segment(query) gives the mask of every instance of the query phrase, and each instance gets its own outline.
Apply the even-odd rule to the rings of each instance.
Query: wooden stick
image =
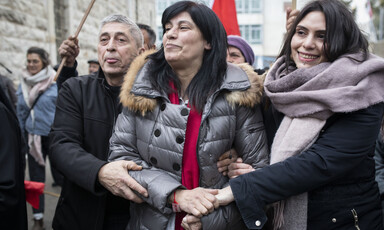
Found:
[[[295,10],[297,7],[297,1],[296,0],[292,0],[292,10]]]
[[[49,195],[59,198],[60,196],[61,195],[53,192],[48,191],[44,191],[44,195],[45,194]]]
[[[82,19],[74,35],[74,38],[77,38],[87,17],[90,12],[90,11],[93,6],[95,2],[95,0],[91,0],[91,1],[87,9],[84,14]],[[66,57],[64,57],[61,62],[59,67],[56,73],[54,80],[56,81],[63,67],[66,60]]]

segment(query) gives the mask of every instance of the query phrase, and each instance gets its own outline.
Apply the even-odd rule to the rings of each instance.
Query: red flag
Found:
[[[31,204],[33,208],[38,209],[39,207],[39,196],[44,193],[44,188],[45,184],[40,182],[30,181],[24,181],[26,197],[26,201]]]
[[[212,9],[217,15],[221,21],[227,33],[227,35],[239,35],[240,37],[240,32],[238,23],[237,18],[236,8],[235,4],[235,0],[214,0],[213,4]]]

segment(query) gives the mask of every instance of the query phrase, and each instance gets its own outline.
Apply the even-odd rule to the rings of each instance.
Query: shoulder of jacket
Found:
[[[155,52],[155,50],[148,50],[136,57],[131,64],[127,73],[124,78],[124,81],[121,89],[120,96],[120,100],[123,106],[127,107],[131,110],[135,112],[139,112],[143,115],[149,111],[153,111],[157,103],[155,99],[134,95],[131,91],[137,75],[147,61],[147,56]]]
[[[246,74],[248,77],[250,83],[250,87],[246,90],[242,91],[238,90],[229,92],[226,96],[226,100],[233,106],[237,105],[249,107],[253,107],[261,102],[261,100],[263,92],[263,83],[266,75],[265,73],[261,75],[257,74],[254,70],[253,67],[246,63],[242,64],[238,64],[237,66],[241,68]]]

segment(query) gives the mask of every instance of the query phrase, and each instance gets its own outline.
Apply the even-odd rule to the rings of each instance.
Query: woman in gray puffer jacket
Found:
[[[261,112],[258,104],[261,98],[263,77],[256,74],[250,65],[245,64],[242,69],[226,62],[226,33],[221,23],[212,10],[202,4],[185,1],[176,3],[164,11],[162,20],[164,32],[163,45],[160,50],[147,57],[148,53],[136,58],[125,77],[120,96],[124,108],[117,120],[114,133],[110,141],[111,147],[110,160],[131,160],[143,166],[142,171],[129,171],[130,175],[148,190],[149,197],[142,197],[145,203],[131,205],[131,217],[127,229],[181,229],[181,221],[186,214],[194,215],[197,220],[194,225],[204,229],[246,229],[235,205],[218,208],[215,196],[217,189],[227,186],[229,178],[218,172],[216,164],[221,154],[234,147],[244,161],[253,166],[256,170],[268,164],[268,152]]]

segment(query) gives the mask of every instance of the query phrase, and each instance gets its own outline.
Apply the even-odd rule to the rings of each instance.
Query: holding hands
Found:
[[[216,194],[215,196],[215,200],[214,204],[216,209],[218,206],[223,206],[227,205],[233,201],[234,201],[234,198],[230,186],[227,187],[219,190],[214,190]],[[183,218],[182,223],[182,227],[187,230],[197,230],[202,229],[201,216],[197,216],[190,214],[188,214]],[[204,189],[207,190],[209,189]],[[187,191],[189,190],[184,190]]]
[[[190,190],[177,189],[175,193],[170,196],[172,203],[176,202],[180,205],[180,209],[185,212],[193,215],[197,217],[201,217],[210,213],[215,209],[219,207],[219,204],[215,196],[219,192],[215,189],[206,189],[198,187],[194,189]]]

